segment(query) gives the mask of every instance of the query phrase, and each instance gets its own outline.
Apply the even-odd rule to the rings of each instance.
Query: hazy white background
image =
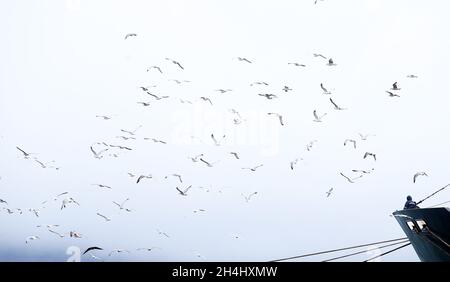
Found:
[[[450,43],[448,14],[449,4],[445,1],[318,1],[245,1],[44,1],[0,1],[0,14],[0,198],[8,201],[10,208],[22,208],[25,213],[8,215],[4,209],[0,211],[0,260],[67,260],[66,248],[73,245],[82,249],[96,245],[106,250],[95,254],[108,260],[189,261],[263,261],[317,251],[405,236],[390,213],[403,207],[406,195],[410,194],[418,200],[448,183],[448,158],[450,154],[448,76]],[[119,158],[94,159],[88,146],[101,141],[133,147],[133,151],[119,151]],[[40,203],[66,190],[81,204],[60,211],[61,199],[42,209]],[[34,153],[43,161],[55,161],[60,170],[43,169],[32,160],[24,160],[15,145]],[[78,231],[84,239],[59,238],[43,228],[35,228],[40,224],[59,224],[58,232]],[[411,246],[384,257],[384,261],[418,261]],[[338,172],[375,168],[374,173],[349,184]],[[177,195],[177,178],[163,178],[170,173],[183,174],[183,187],[193,185],[188,198]],[[348,111],[335,111],[318,85],[322,82],[333,91],[333,99]],[[116,139],[122,129],[132,130],[140,125],[135,142]],[[212,169],[187,158],[204,152],[206,160],[219,161]],[[156,85],[151,91],[159,95],[169,95],[171,99],[155,101],[138,87]],[[150,174],[154,177],[137,185],[127,172]],[[247,121],[234,126],[229,108],[236,108]],[[386,92],[396,80],[399,85],[401,98],[389,98]],[[227,134],[224,146],[214,146],[208,136]],[[121,211],[111,202],[127,199],[132,213]],[[328,67],[325,60],[312,57],[315,52],[333,58],[338,66]],[[425,202],[424,207],[448,200],[448,192]],[[282,127],[267,112],[283,113],[286,126]],[[322,123],[312,122],[314,109],[327,114]],[[412,177],[416,171],[425,171],[430,175],[413,184]],[[377,153],[377,162],[361,159],[365,151]],[[346,138],[358,139],[357,150],[342,144]],[[106,255],[115,248],[130,249],[132,254]],[[167,145],[144,141],[143,136],[167,140]],[[135,252],[136,248],[154,246],[162,248],[151,252]],[[280,99],[266,100],[257,93],[275,93]],[[176,59],[186,68],[183,72],[164,57]],[[260,164],[265,165],[253,173],[240,168]],[[254,81],[267,81],[269,87],[249,87]],[[145,70],[152,65],[159,65],[165,74]],[[92,183],[111,185],[113,190],[99,190]],[[39,235],[41,239],[25,245],[25,237]],[[358,132],[376,134],[360,142]],[[301,157],[294,171],[289,170],[289,162]],[[258,192],[247,204],[242,194]],[[192,82],[178,85],[168,79],[186,79]],[[213,90],[227,87],[234,90],[223,95]],[[41,209],[39,219],[29,212],[28,208]],[[195,135],[207,144],[193,143],[189,135]],[[252,64],[236,61],[237,56],[250,58]],[[309,153],[305,147],[311,140],[318,140]],[[210,97],[214,105],[199,100],[200,95]],[[151,107],[142,107],[137,101],[152,101]],[[242,159],[234,160],[229,151],[237,151]],[[288,61],[306,64],[305,68],[291,66]],[[109,216],[113,221],[105,222],[96,212]],[[137,37],[124,40],[126,33],[138,33]],[[285,84],[294,90],[288,93],[280,91]],[[108,121],[97,119],[96,115],[112,116]],[[328,199],[325,194],[332,186],[335,192]],[[192,105],[179,103],[180,98],[192,101]],[[350,259],[359,262],[368,256],[358,256]],[[406,78],[407,74],[417,74],[419,79]],[[166,232],[170,238],[159,235],[157,229]],[[206,213],[192,213],[201,207]]]

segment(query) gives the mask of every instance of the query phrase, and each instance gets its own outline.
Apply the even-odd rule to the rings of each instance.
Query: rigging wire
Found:
[[[450,200],[439,204],[438,204],[428,207],[429,208],[435,207],[441,205],[445,204],[450,202]]]
[[[430,195],[423,199],[418,202],[417,201],[417,205],[421,203],[429,198],[433,196],[437,193],[445,189],[449,186],[450,186],[450,184],[447,184],[447,185],[441,188]]]
[[[401,238],[382,241],[368,244],[364,244],[355,246],[348,247],[337,249],[307,254],[284,258],[268,261],[271,262],[277,262],[287,260],[312,256],[329,253],[335,252],[352,249],[363,247],[380,244],[386,243],[403,240],[407,239],[407,237],[405,237]]]
[[[356,255],[368,252],[373,250],[380,249],[396,245],[408,242],[409,241],[408,239],[403,241],[393,243],[386,245],[385,245],[378,247],[374,247],[366,250],[353,253],[337,257],[329,259],[322,261],[323,262],[328,262],[343,258],[344,258]]]
[[[374,259],[385,255],[400,249],[407,246],[411,244],[411,242],[410,242],[406,244],[396,248],[389,251],[373,257],[362,262],[368,262]]]

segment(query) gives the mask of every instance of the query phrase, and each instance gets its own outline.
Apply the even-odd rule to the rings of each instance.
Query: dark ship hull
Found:
[[[419,208],[415,209],[408,209],[394,212],[393,214],[410,241],[415,251],[422,262],[442,262],[440,261],[450,262],[450,210],[447,208]]]

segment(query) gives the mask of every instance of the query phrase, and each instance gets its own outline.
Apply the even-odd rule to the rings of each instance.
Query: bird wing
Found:
[[[180,68],[184,70],[183,66],[178,62],[173,62],[180,67]]]
[[[333,104],[335,108],[339,108],[339,107],[332,99],[331,97],[330,99],[329,99],[332,104]]]
[[[315,109],[313,112],[313,114],[315,118],[315,119],[319,120],[319,118]]]
[[[177,186],[176,189],[180,194],[184,195],[184,193],[185,192],[181,191]]]
[[[283,120],[281,115],[278,115],[279,120],[281,125],[283,126],[284,125]]]
[[[203,159],[201,157],[200,160],[201,161],[208,165],[209,166],[211,166],[211,164]]]
[[[98,247],[90,247],[84,251],[83,254],[83,255],[90,251],[95,250],[104,250],[102,248]]]
[[[321,89],[325,92],[328,92],[328,90],[324,87],[322,83],[320,85]]]
[[[29,154],[25,152],[25,151],[18,147],[16,147],[18,150],[22,152],[25,156],[28,155],[29,155]]]
[[[346,176],[341,172],[340,175],[347,179],[350,183],[354,183],[353,182],[350,178]]]
[[[191,184],[190,186],[186,188],[183,192],[186,194],[188,190],[190,190],[192,186]]]

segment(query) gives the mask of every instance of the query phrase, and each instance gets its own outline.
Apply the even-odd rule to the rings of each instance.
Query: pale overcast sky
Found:
[[[450,100],[447,80],[450,58],[448,3],[444,1],[387,0],[299,1],[138,1],[31,0],[0,2],[0,157],[0,198],[9,203],[0,204],[0,260],[65,261],[67,248],[98,246],[105,249],[94,254],[108,261],[264,261],[311,252],[404,237],[400,227],[390,213],[402,208],[408,193],[418,201],[448,183]],[[384,257],[382,261],[419,261],[410,246]],[[96,142],[129,147],[133,150],[110,147],[97,160],[89,148]],[[422,204],[429,206],[448,200],[449,193],[445,192]],[[372,170],[351,184],[341,176],[358,177],[352,170]],[[386,92],[398,81],[400,97],[389,97]],[[214,163],[213,167],[188,159],[202,153],[204,160]],[[170,98],[157,100],[142,91],[141,86],[148,88],[151,93]],[[313,110],[325,115],[321,123],[313,121]],[[413,184],[412,177],[418,170],[428,173]],[[80,204],[70,203],[61,211],[62,200],[71,197]],[[121,202],[128,198],[124,207],[133,211],[120,210],[112,201]],[[346,139],[356,139],[357,147],[342,146]],[[346,259],[353,262],[368,259],[369,254]],[[211,133],[219,140],[225,135],[220,147],[212,143]],[[314,53],[333,59],[336,65],[327,67],[327,61]],[[113,249],[126,249],[132,252],[108,255]],[[375,153],[377,160],[362,158],[365,152]],[[136,185],[137,175],[153,175]],[[68,238],[70,230],[82,234],[82,238]],[[33,154],[26,160],[16,146]],[[44,225],[60,225],[50,228],[66,237],[50,233]],[[273,93],[278,97],[270,100],[257,94]],[[329,97],[345,110],[334,110]],[[321,82],[333,94],[325,95],[320,87]],[[271,112],[282,114],[284,127],[278,120]],[[164,58],[180,61],[183,70]],[[176,191],[191,186],[185,197]],[[33,158],[45,163],[52,161],[45,170]],[[372,134],[364,142],[357,133]],[[25,243],[28,236],[37,236],[41,239]],[[156,138],[168,144],[157,143],[143,138]],[[95,187],[97,183],[108,185],[113,189]],[[29,208],[39,210],[39,218],[30,212]],[[245,57],[253,63],[239,61],[236,57]],[[254,171],[242,169],[264,164]],[[183,183],[174,177],[170,174],[181,174]],[[150,252],[135,249],[158,247]],[[243,197],[256,192],[247,203]],[[315,262],[332,256],[310,258]],[[217,89],[232,89],[222,95]],[[68,192],[53,202],[53,196]],[[111,221],[106,221],[96,213],[106,215]],[[131,136],[120,129],[137,132]],[[285,85],[292,89],[289,93],[282,90]],[[151,102],[146,108],[137,102]],[[212,104],[199,98],[208,96]],[[123,141],[118,136],[135,137]],[[306,145],[316,140],[308,152]],[[264,81],[268,86],[251,84]],[[105,145],[94,145],[99,152]],[[130,32],[138,35],[124,39]],[[229,153],[238,152],[239,160]],[[290,161],[297,161],[292,171]],[[294,66],[293,61],[307,66]],[[330,198],[325,194],[332,187]],[[233,108],[241,115],[230,113]],[[175,83],[172,79],[189,82]]]

